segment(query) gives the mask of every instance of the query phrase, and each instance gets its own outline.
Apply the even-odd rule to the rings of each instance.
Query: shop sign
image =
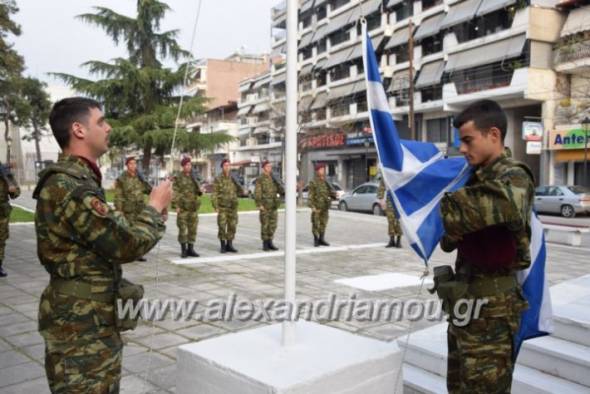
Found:
[[[526,146],[526,154],[533,155],[540,155],[542,151],[542,142],[540,141],[527,141]]]
[[[368,135],[370,136],[347,136],[346,141],[346,145],[349,146],[353,146],[364,145],[367,141],[371,144],[373,144],[373,139],[372,135]]]
[[[543,137],[543,126],[541,122],[523,121],[522,126],[522,134],[523,140],[528,141],[542,141]]]
[[[575,129],[563,130],[553,130],[550,134],[549,149],[559,150],[566,149],[584,149],[585,131],[579,128],[573,128]],[[588,131],[587,136],[588,138],[586,142],[590,142],[590,131]]]
[[[329,134],[325,134],[305,136],[301,139],[300,146],[303,149],[312,149],[333,148],[338,147],[345,146],[345,142],[346,138],[344,133],[331,133]]]

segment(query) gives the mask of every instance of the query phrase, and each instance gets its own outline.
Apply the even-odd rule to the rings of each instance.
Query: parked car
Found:
[[[336,192],[336,197],[338,201],[344,196],[345,192],[339,184],[335,183],[331,182],[333,183],[330,183]],[[303,201],[307,201],[309,193],[309,188],[307,184],[302,190],[302,195]]]
[[[590,213],[590,189],[582,186],[540,186],[535,189],[535,194],[534,207],[537,212],[554,213],[559,213],[561,216],[569,218],[573,217],[577,214]]]
[[[379,184],[374,182],[369,182],[362,184],[349,193],[347,193],[340,199],[338,207],[343,211],[350,211],[371,212],[376,215],[383,215],[384,213],[380,205],[380,201],[377,197],[377,195]]]
[[[247,189],[248,191],[248,195],[250,198],[254,198],[255,189],[256,185],[257,178],[252,178],[248,183]]]

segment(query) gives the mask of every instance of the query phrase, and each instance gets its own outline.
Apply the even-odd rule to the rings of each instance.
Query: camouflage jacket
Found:
[[[115,192],[114,203],[116,209],[125,213],[140,213],[146,205],[146,194],[150,194],[152,186],[139,175],[131,176],[127,170],[115,181],[114,192]]]
[[[111,209],[106,203],[99,176],[84,159],[73,156],[62,156],[57,163],[40,172],[40,180],[33,195],[37,202],[35,221],[38,255],[40,261],[52,278],[78,281],[88,283],[93,293],[107,295],[113,293],[116,276],[120,276],[120,264],[132,262],[152,249],[164,234],[165,226],[161,216],[152,206],[146,206],[131,225],[121,212]],[[39,316],[39,330],[45,338],[68,341],[82,336],[105,336],[114,333],[114,305],[59,293],[51,281],[41,297]]]
[[[173,204],[182,210],[191,211],[198,211],[200,204],[200,200],[199,198],[202,194],[198,181],[194,178],[192,174],[187,175],[183,172],[176,175],[173,185]]]
[[[377,198],[381,200],[385,198],[387,194],[386,202],[387,206],[387,207],[393,211],[396,217],[399,217],[399,215],[394,205],[393,205],[389,191],[388,190],[386,194],[386,187],[383,178],[381,178],[377,194]]]
[[[279,209],[281,201],[280,195],[284,194],[284,187],[270,175],[263,174],[256,180],[255,193],[255,201],[258,208],[262,207],[267,210]]]
[[[309,207],[322,210],[326,210],[330,208],[332,199],[334,197],[334,193],[332,189],[326,180],[323,181],[316,177],[309,184],[309,188],[308,203]]]
[[[13,199],[17,198],[20,194],[20,189],[13,175],[6,169],[3,166],[0,170],[0,216],[8,215],[10,211],[9,199]],[[16,189],[16,191],[12,193],[9,192],[9,187],[13,185]]]
[[[442,198],[440,207],[445,234],[440,244],[444,251],[452,251],[465,239],[471,239],[472,235],[478,233],[482,236],[472,238],[481,243],[479,255],[487,249],[493,256],[496,245],[485,239],[499,239],[503,245],[512,244],[515,252],[507,272],[498,272],[504,274],[526,268],[530,265],[530,216],[532,211],[534,192],[533,175],[527,166],[510,158],[507,153],[503,153],[500,157],[486,167],[476,169],[466,186],[452,193],[448,193]],[[467,262],[458,255],[456,265],[457,271]],[[503,257],[504,250],[497,250],[498,256]],[[477,268],[472,274],[478,276]]]
[[[224,208],[238,208],[238,198],[241,193],[241,187],[235,179],[231,176],[226,176],[222,174],[215,179],[213,187],[213,191],[211,200],[212,204],[215,209]]]

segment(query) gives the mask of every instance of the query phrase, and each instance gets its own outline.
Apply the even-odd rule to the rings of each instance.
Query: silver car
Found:
[[[590,213],[590,189],[580,186],[540,186],[535,189],[535,194],[534,207],[537,212],[554,213],[558,213],[567,218],[573,217],[577,214],[586,213]]]
[[[369,182],[362,184],[349,193],[346,193],[341,199],[338,206],[341,211],[354,211],[371,212],[376,215],[383,215],[383,211],[381,208],[380,201],[377,196],[379,185],[373,182]]]

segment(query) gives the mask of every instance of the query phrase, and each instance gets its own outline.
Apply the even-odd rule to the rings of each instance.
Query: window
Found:
[[[393,48],[392,53],[393,54],[395,54],[396,64],[399,64],[404,62],[409,61],[409,54],[408,45],[404,44],[405,45],[400,45]]]
[[[333,11],[349,3],[351,1],[349,0],[332,0],[331,5],[331,10]]]
[[[331,81],[336,81],[350,77],[350,66],[348,63],[344,63],[337,66],[331,69],[330,74],[331,72]]]
[[[317,79],[316,79],[318,88],[319,87],[322,86],[325,86],[327,83],[327,73],[323,70],[316,74],[317,75]]]
[[[510,28],[512,24],[514,16],[506,10],[503,9],[498,11],[476,18],[464,23],[455,26],[451,29],[455,34],[459,43],[465,42],[489,35]]]
[[[422,0],[422,11],[426,11],[426,10],[435,6],[443,3],[443,0]]]
[[[448,118],[444,118],[430,119],[426,120],[426,136],[428,142],[445,142],[449,141],[450,122]]]
[[[311,58],[313,53],[312,46],[307,46],[307,47],[301,50],[300,51],[300,52],[302,55],[303,60],[307,60],[307,59]]]
[[[326,52],[327,48],[327,40],[328,39],[324,38],[317,42],[317,53],[318,55],[322,53]]]
[[[516,58],[481,66],[476,67],[469,69],[456,71],[443,77],[444,82],[451,82],[455,83],[458,94],[464,94],[503,87],[510,85],[515,69],[525,67],[529,64],[528,56],[525,52],[523,56]]]
[[[411,0],[404,0],[403,2],[396,6],[393,10],[396,16],[396,21],[398,22],[408,18],[412,16],[413,14],[413,1]]]
[[[311,14],[307,14],[305,17],[301,18],[301,21],[303,29],[304,29],[310,26],[312,22],[312,19]]]
[[[442,33],[437,34],[429,37],[424,38],[421,43],[422,49],[422,55],[425,56],[441,52],[443,49],[443,44]]]
[[[355,190],[353,194],[363,194],[367,193],[368,186],[361,186],[356,189]]]
[[[315,111],[315,117],[316,121],[322,121],[326,119],[327,115],[327,113],[326,108],[322,108],[320,109]]]
[[[363,93],[355,95],[355,101],[357,105],[357,113],[366,112],[368,111],[366,93]]]
[[[548,190],[547,195],[552,196],[563,196],[564,194],[560,189],[559,187],[549,187]]]
[[[348,30],[341,30],[339,31],[334,33],[329,37],[331,46],[333,47],[341,43],[348,41],[350,38],[350,31]]]
[[[547,195],[547,187],[539,187],[535,189],[535,196],[543,196]]]
[[[322,7],[318,7],[316,13],[317,21],[320,21],[327,17],[327,7],[325,6],[320,6]]]
[[[348,99],[344,99],[341,101],[337,102],[330,107],[331,111],[331,116],[334,117],[344,116],[350,114],[350,100]]]
[[[424,103],[432,101],[441,100],[442,98],[442,85],[437,85],[433,86],[430,86],[423,89],[421,91],[422,102]]]

